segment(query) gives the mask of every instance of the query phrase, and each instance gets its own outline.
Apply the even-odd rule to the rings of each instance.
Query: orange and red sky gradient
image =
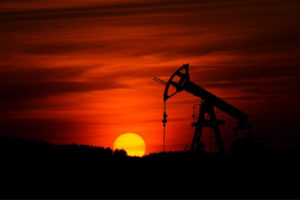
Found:
[[[249,114],[259,128],[267,131],[269,144],[275,148],[299,146],[300,137],[299,121],[300,58],[300,1],[247,0],[243,1],[232,0],[202,1],[194,0],[182,1],[172,0],[152,1],[88,0],[84,1],[72,0],[42,0],[13,1],[5,0],[0,2],[0,113],[0,135],[43,140],[55,143],[71,143],[97,145],[112,148],[114,140],[123,133],[130,132],[137,133],[145,139],[147,153],[162,151],[162,127],[163,97],[164,86],[152,80],[155,75],[165,80],[183,64],[189,63],[191,80]],[[186,144],[191,144],[193,132],[191,125],[193,105],[200,100],[183,91],[168,100],[168,119],[166,141],[167,151],[183,150]],[[233,133],[222,132],[225,142],[231,140]]]

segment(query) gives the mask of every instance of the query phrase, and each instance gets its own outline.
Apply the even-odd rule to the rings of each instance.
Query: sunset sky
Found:
[[[88,0],[84,1],[76,0],[13,0],[1,0],[0,5],[0,136],[9,136],[41,140],[61,144],[87,144],[112,148],[116,138],[123,133],[129,132],[137,134],[144,138],[146,145],[146,154],[162,151],[162,132],[163,96],[164,86],[152,80],[153,76],[166,80],[183,64],[190,64],[190,80],[247,113],[258,129],[266,133],[267,143],[273,148],[299,147],[300,135],[299,121],[300,107],[300,1],[254,0],[222,0],[212,1],[190,0],[186,1],[172,0],[133,1],[129,0]],[[167,101],[168,120],[166,132],[166,151],[183,150],[186,144],[191,143],[194,130],[191,126],[192,121],[193,105],[199,103],[200,99],[182,91]],[[233,132],[223,130],[222,135],[227,145],[232,141]],[[227,130],[235,121],[226,115],[229,123],[222,128]]]

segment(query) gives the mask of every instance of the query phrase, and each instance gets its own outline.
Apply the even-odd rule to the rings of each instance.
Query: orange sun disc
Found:
[[[115,141],[113,146],[115,151],[117,149],[121,150],[122,149],[126,151],[128,156],[136,156],[141,157],[144,155],[145,151],[145,143],[142,137],[136,134],[132,133],[127,133],[120,135]]]

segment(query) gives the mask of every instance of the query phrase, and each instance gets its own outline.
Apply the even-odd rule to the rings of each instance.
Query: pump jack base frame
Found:
[[[194,136],[192,142],[191,150],[193,151],[200,152],[204,150],[204,144],[201,140],[201,137],[203,130],[204,127],[209,127],[213,129],[216,142],[218,149],[221,154],[226,155],[226,151],[224,145],[221,135],[220,131],[219,126],[220,125],[225,123],[225,120],[217,120],[213,105],[208,103],[204,101],[201,105],[200,107],[199,114],[197,122],[193,123],[192,126],[196,126]]]

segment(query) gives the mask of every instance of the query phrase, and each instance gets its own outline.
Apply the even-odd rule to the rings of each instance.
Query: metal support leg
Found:
[[[198,152],[203,150],[203,143],[201,141],[202,132],[203,126],[203,122],[205,119],[205,105],[202,104],[199,109],[199,115],[193,138],[191,149],[191,150],[196,151]]]
[[[214,131],[215,136],[217,145],[218,147],[219,152],[223,155],[226,155],[226,151],[224,145],[221,135],[219,127],[213,107],[211,107],[209,112],[210,117],[212,122],[212,127]]]

